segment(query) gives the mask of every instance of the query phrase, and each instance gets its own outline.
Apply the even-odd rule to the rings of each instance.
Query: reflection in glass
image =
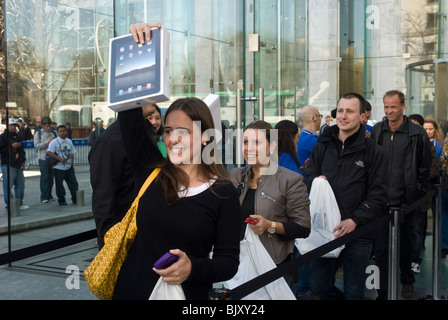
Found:
[[[72,139],[76,149],[74,167],[79,186],[79,190],[83,192],[84,206],[69,205],[61,208],[56,201],[42,202],[40,198],[40,176],[39,163],[33,140],[24,144],[27,159],[24,172],[25,178],[25,192],[24,201],[30,208],[17,211],[11,217],[11,246],[13,250],[23,248],[75,234],[96,228],[91,217],[91,192],[88,159],[89,148],[87,141],[92,122],[92,103],[105,100],[107,54],[109,38],[113,36],[113,2],[102,0],[93,2],[85,1],[12,0],[5,2],[6,49],[8,60],[8,98],[16,107],[8,109],[9,117],[22,118],[35,135],[40,134],[36,127],[41,118],[50,116],[57,125],[71,123]],[[0,251],[7,247],[7,211],[3,203],[0,207]],[[0,111],[4,118],[6,111],[3,107]],[[56,197],[54,186],[51,194]]]

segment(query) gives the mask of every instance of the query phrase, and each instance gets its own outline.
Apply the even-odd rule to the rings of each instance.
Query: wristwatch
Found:
[[[274,235],[276,231],[276,222],[272,221],[270,228],[267,230],[268,234],[268,237],[272,237],[273,233]]]

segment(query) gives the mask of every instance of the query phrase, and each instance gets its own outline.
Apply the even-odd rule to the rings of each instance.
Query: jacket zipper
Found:
[[[284,206],[281,204],[276,200],[268,195],[264,192],[261,192],[261,197],[264,199],[268,199],[274,202],[280,206],[284,209]]]
[[[389,158],[389,162],[388,175],[390,178],[391,174],[391,162],[392,157],[391,156],[393,151],[394,133],[391,133],[390,149],[389,151],[390,153]],[[392,179],[387,179],[389,180],[388,183],[387,189],[389,193],[390,187],[390,180]]]

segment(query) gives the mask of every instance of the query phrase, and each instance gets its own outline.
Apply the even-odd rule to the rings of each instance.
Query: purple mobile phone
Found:
[[[166,252],[161,258],[155,262],[154,267],[157,269],[165,269],[172,265],[172,264],[178,260],[178,256],[174,255],[169,252]]]

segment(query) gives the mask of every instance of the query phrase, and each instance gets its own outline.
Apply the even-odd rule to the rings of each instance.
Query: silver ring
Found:
[[[342,229],[341,227],[342,231],[345,231],[345,228],[342,227]]]

